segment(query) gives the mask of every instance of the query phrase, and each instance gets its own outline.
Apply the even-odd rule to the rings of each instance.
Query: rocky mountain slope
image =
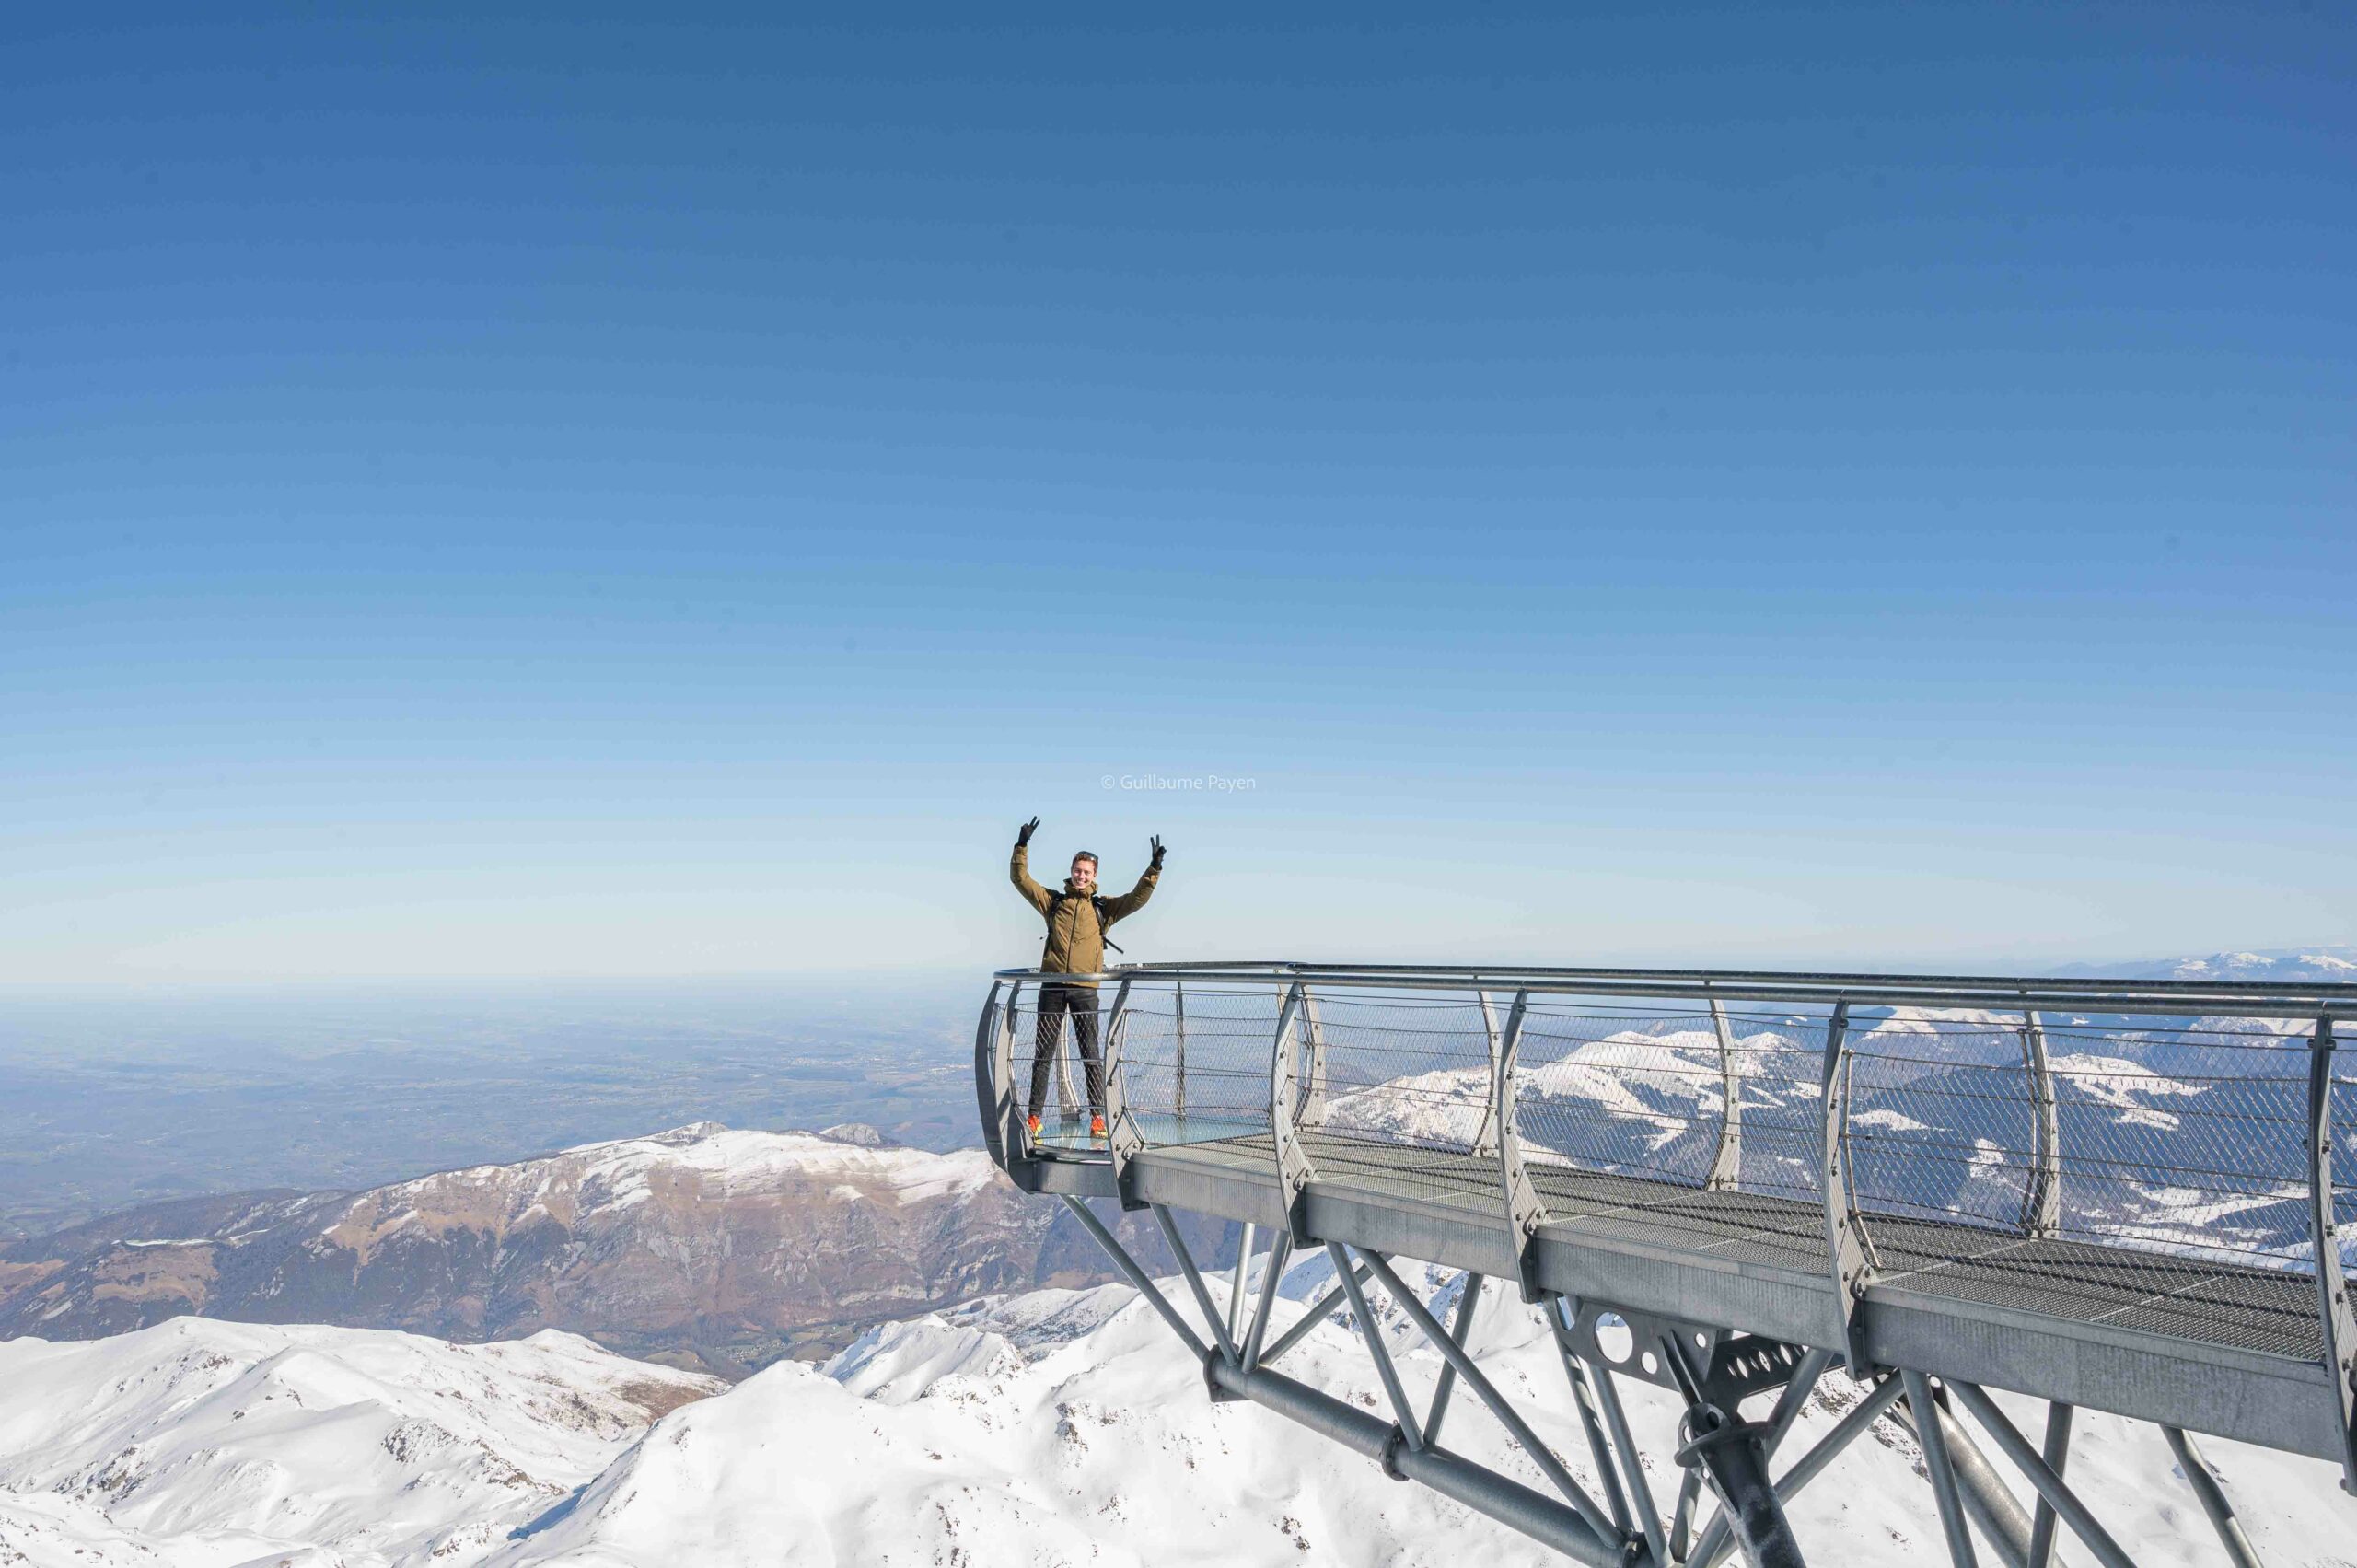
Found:
[[[247,1563],[354,1568],[728,1568],[802,1564],[1407,1565],[1555,1563],[1541,1549],[1250,1404],[1211,1404],[1197,1366],[1125,1286],[992,1298],[875,1329],[821,1368],[791,1361],[668,1414],[633,1439],[641,1409],[698,1391],[561,1336],[464,1350],[393,1336],[180,1324],[88,1345],[0,1345],[0,1383],[34,1368],[41,1395],[0,1426],[0,1562],[33,1568],[222,1568]],[[1794,1504],[1794,1526],[1813,1561],[1911,1568],[1940,1553],[1938,1527],[1913,1444],[1886,1423]],[[2071,1460],[2073,1481],[2136,1561],[2152,1568],[2207,1567],[2219,1552],[2157,1430],[2082,1411]],[[2207,1446],[2263,1560],[2282,1568],[2343,1564],[2355,1516],[2327,1466],[2216,1441]],[[1508,1292],[1492,1292],[1475,1318],[1469,1347],[1585,1483],[1596,1483],[1572,1401],[1538,1318]],[[1318,1328],[1281,1364],[1289,1374],[1372,1410],[1383,1397],[1350,1324]],[[1669,1398],[1627,1378],[1621,1386],[1661,1498],[1675,1491]],[[1545,1486],[1477,1401],[1461,1398],[1448,1419],[1447,1446]],[[1440,1364],[1386,1307],[1377,1307],[1412,1398],[1428,1400]],[[1837,1373],[1803,1414],[1795,1443],[1813,1444],[1857,1397]],[[1282,1329],[1331,1278],[1323,1258],[1297,1263],[1274,1321]],[[1410,1277],[1446,1309],[1454,1279],[1420,1270]],[[285,1336],[286,1351],[256,1359],[268,1336]],[[367,1361],[396,1345],[406,1363]],[[2006,1398],[2019,1420],[2038,1408]]]
[[[738,1131],[702,1122],[649,1137],[586,1145],[540,1159],[447,1172],[358,1193],[250,1194],[155,1204],[0,1250],[0,1334],[79,1339],[137,1329],[187,1313],[252,1322],[317,1322],[414,1330],[462,1341],[511,1338],[551,1327],[583,1332],[613,1348],[737,1376],[800,1347],[838,1347],[866,1324],[993,1291],[1095,1282],[1108,1273],[1093,1245],[1056,1206],[1023,1202],[980,1150],[943,1154],[883,1145],[869,1129],[849,1125],[817,1133]]]

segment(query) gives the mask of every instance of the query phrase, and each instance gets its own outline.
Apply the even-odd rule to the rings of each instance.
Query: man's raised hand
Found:
[[[1157,834],[1150,840],[1152,851],[1151,868],[1157,871],[1163,866],[1166,849]]]
[[[1016,841],[1017,846],[1028,846],[1034,833],[1040,823],[1040,819],[1037,815],[1020,826]]]

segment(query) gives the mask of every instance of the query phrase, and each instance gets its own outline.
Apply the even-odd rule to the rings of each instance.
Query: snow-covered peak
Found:
[[[722,1389],[720,1382],[621,1358],[577,1336],[548,1330],[524,1340],[471,1346],[382,1330],[249,1325],[186,1318],[106,1340],[53,1343],[27,1337],[0,1344],[0,1562],[227,1563],[279,1560],[383,1563],[470,1561],[591,1478],[658,1415]],[[16,1493],[42,1498],[29,1509]]]

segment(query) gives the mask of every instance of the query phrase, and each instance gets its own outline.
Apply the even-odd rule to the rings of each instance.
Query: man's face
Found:
[[[1085,858],[1074,858],[1071,867],[1071,878],[1076,889],[1085,891],[1094,885],[1097,869],[1095,862]]]

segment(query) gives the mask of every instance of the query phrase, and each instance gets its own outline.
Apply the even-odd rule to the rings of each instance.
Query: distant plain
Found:
[[[213,1191],[356,1189],[438,1169],[514,1160],[578,1144],[708,1120],[740,1127],[813,1128],[861,1121],[895,1141],[937,1150],[974,1144],[970,985],[936,977],[895,976],[818,985],[731,981],[173,992],[115,993],[18,991],[0,996],[0,1239],[41,1234],[131,1204]]]

